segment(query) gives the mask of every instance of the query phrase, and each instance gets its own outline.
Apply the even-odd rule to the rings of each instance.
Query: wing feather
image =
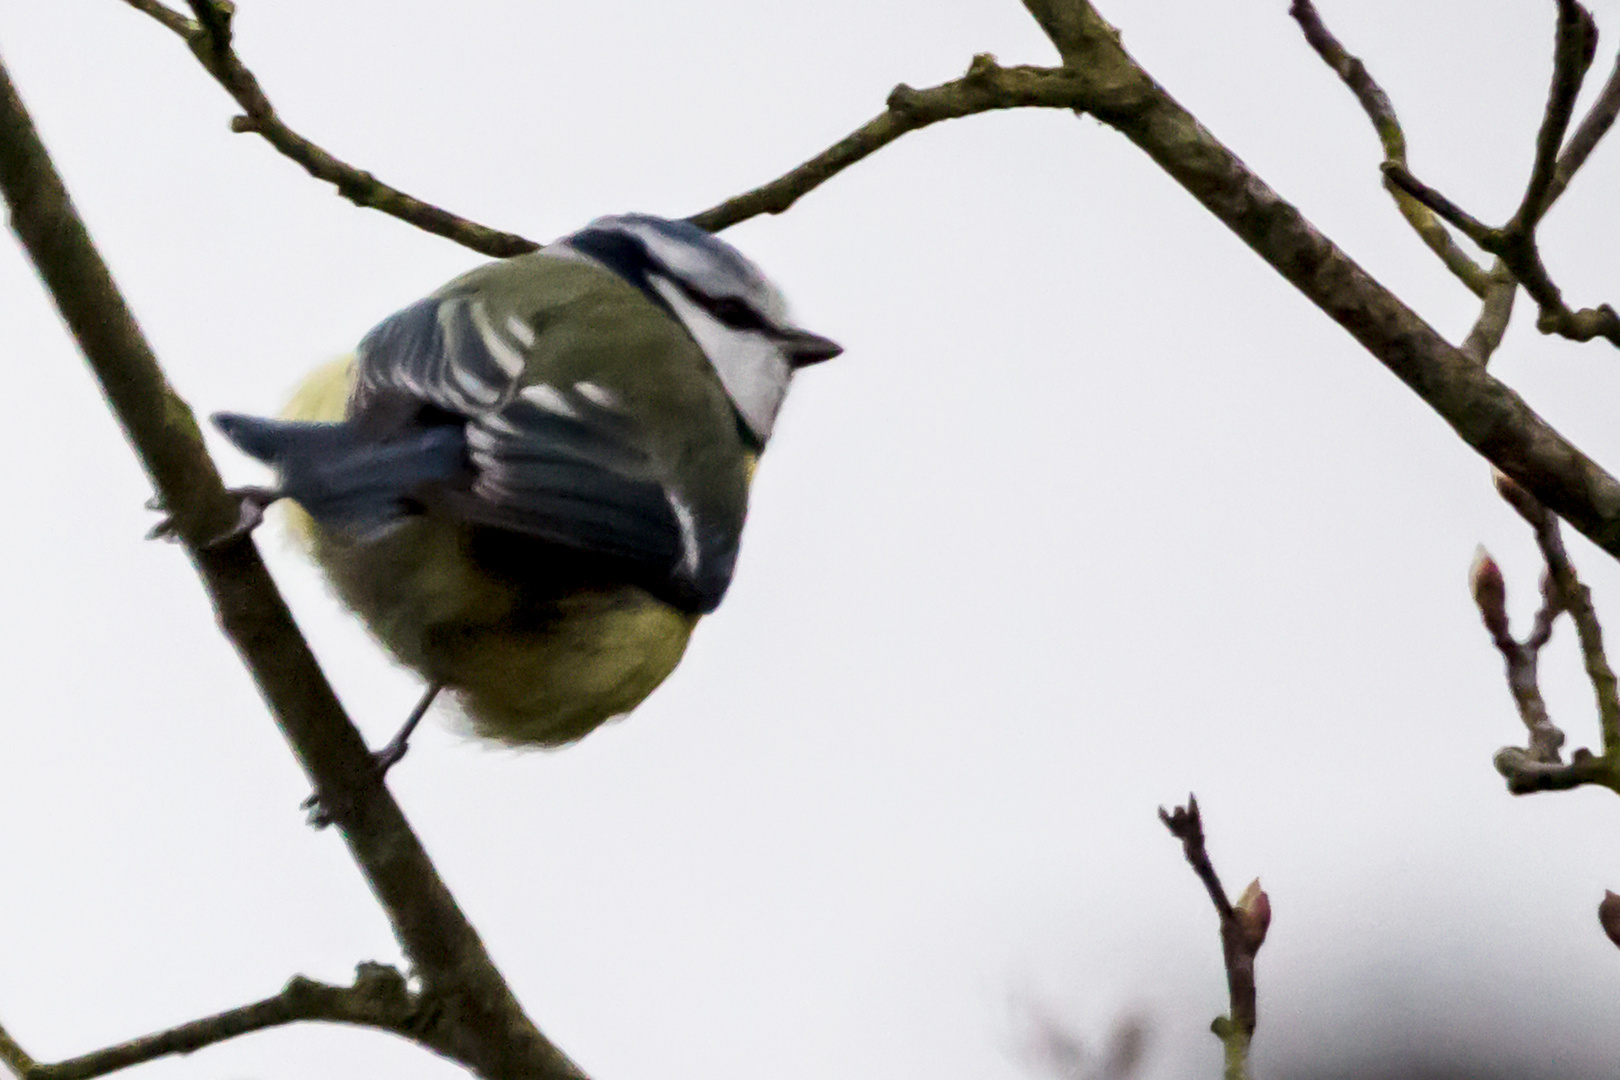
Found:
[[[531,360],[544,337],[526,311],[453,287],[404,309],[375,327],[360,344],[349,418],[357,429],[378,440],[396,440],[428,426],[451,425],[461,428],[469,467],[466,478],[445,485],[430,504],[471,524],[515,532],[578,551],[625,561],[627,580],[649,581],[656,592],[689,611],[711,611],[729,585],[740,522],[706,522],[672,482],[670,463],[660,459],[645,431],[601,381],[551,383]]]

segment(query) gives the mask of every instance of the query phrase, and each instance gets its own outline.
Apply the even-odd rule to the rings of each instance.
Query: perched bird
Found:
[[[220,413],[213,421],[238,448],[275,468],[279,481],[258,503],[285,496],[297,503],[294,526],[339,595],[393,655],[427,679],[429,692],[384,758],[389,765],[441,686],[456,695],[478,734],[511,743],[559,746],[634,708],[673,671],[699,618],[718,606],[732,578],[753,470],[796,370],[839,354],[838,344],[793,325],[780,292],[735,248],[689,223],[642,215],[606,217],[538,252],[481,266],[381,322],[354,353],[321,369],[299,390],[281,420]]]

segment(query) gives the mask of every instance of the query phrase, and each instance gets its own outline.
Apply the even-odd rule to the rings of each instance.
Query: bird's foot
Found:
[[[439,684],[432,684],[428,688],[396,735],[382,749],[370,753],[377,780],[382,781],[390,769],[404,758],[409,748],[409,739],[442,688]],[[317,792],[310,795],[301,805],[301,809],[306,810],[309,826],[318,829],[324,828],[333,823],[333,817]]]
[[[402,741],[397,736],[382,749],[371,753],[373,767],[379,781],[383,780],[389,770],[403,758],[408,748],[408,742]],[[318,792],[314,792],[299,805],[305,812],[308,825],[317,830],[326,828],[334,822],[334,816],[327,808]]]
[[[228,542],[249,534],[263,522],[266,508],[283,496],[280,490],[260,487],[241,487],[227,490],[227,494],[237,499],[239,506],[237,523],[207,541],[201,546],[206,550],[214,549]],[[166,514],[147,534],[148,539],[178,540],[177,524],[172,516]],[[161,495],[155,495],[145,505],[147,509],[161,512],[166,510]]]

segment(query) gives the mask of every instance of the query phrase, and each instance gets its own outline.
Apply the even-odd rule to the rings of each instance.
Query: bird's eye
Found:
[[[708,307],[711,313],[720,321],[730,328],[741,330],[762,328],[765,324],[758,314],[745,302],[734,297],[724,297],[709,301]]]

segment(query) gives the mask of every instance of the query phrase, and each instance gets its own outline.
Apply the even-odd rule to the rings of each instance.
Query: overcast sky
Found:
[[[1213,912],[1154,810],[1198,792],[1217,863],[1233,892],[1259,873],[1276,913],[1260,962],[1260,1061],[1276,1074],[1309,1049],[1516,1044],[1541,1061],[1620,1056],[1620,954],[1597,931],[1595,903],[1620,881],[1620,802],[1604,791],[1510,799],[1489,758],[1522,734],[1464,581],[1477,542],[1502,561],[1522,630],[1539,570],[1528,532],[1490,491],[1487,468],[1426,407],[1118,135],[1088,118],[1029,110],[976,117],[909,135],[777,217],[726,234],[780,281],[804,323],[848,349],[797,382],[759,475],[737,581],[672,678],[630,718],[556,754],[490,751],[436,718],[389,783],[532,1017],[598,1080],[1016,1077],[1024,1001],[1097,1041],[1124,1014],[1154,1027],[1151,1077],[1215,1075],[1220,1048],[1205,1026],[1226,1004]],[[310,831],[297,807],[308,790],[176,547],[146,542],[148,486],[25,259],[0,242],[0,352],[8,378],[5,699],[0,739],[0,1021],[39,1059],[65,1057],[273,993],[292,973],[345,981],[357,961],[398,957],[385,923],[335,834]],[[958,76],[974,53],[1048,64],[1054,54],[1016,0],[622,3],[239,0],[238,46],[291,126],[391,183],[481,221],[546,241],[612,211],[687,215],[782,172],[871,118],[895,82],[924,86]],[[227,132],[232,105],[173,35],[117,0],[0,0],[0,52],[174,384],[197,411],[275,412],[303,372],[481,257],[343,201],[252,137]],[[1416,241],[1379,186],[1373,130],[1276,1],[1110,0],[1102,8],[1157,79],[1312,221],[1454,341],[1466,334],[1477,304]],[[1518,204],[1551,65],[1551,0],[1321,0],[1323,16],[1384,82],[1406,126],[1414,171],[1490,222]],[[145,1069],[152,1078],[454,1077],[455,1068],[383,1035],[306,1027],[254,1037]],[[1494,368],[1587,452],[1620,468],[1620,354],[1540,338],[1523,303]],[[271,527],[258,537],[330,677],[373,744],[385,740],[419,694]],[[1620,300],[1620,146],[1603,145],[1543,229],[1547,264],[1577,306]],[[1575,746],[1596,738],[1590,700],[1566,624],[1544,660],[1546,694]],[[1571,546],[1604,614],[1620,627],[1620,572],[1582,540]],[[1615,52],[1620,12],[1603,3],[1591,98]],[[240,484],[265,474],[220,444],[223,471]]]

